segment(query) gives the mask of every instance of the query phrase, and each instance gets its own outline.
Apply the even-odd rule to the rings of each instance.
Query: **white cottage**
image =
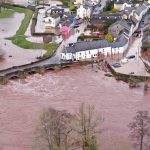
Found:
[[[77,17],[84,19],[85,18],[90,18],[91,17],[92,9],[90,6],[86,5],[80,5],[80,6],[77,10]]]
[[[80,5],[78,4],[83,5],[87,3],[88,3],[94,6],[95,5],[96,5],[101,1],[99,0],[87,0],[89,1],[83,0],[75,0],[74,4],[76,5]]]
[[[91,59],[93,57],[97,57],[98,53],[100,53],[106,55],[122,53],[126,50],[127,50],[129,42],[128,37],[123,34],[114,42],[110,43],[106,40],[99,41],[85,42],[78,42],[71,45],[72,46],[65,47],[64,51],[61,54],[61,59],[64,60],[82,60]]]
[[[59,15],[51,15],[53,16],[49,16],[44,18],[45,26],[46,27],[55,27],[59,24],[60,20],[61,20]]]
[[[114,8],[117,9],[121,11],[122,9],[123,11],[125,7],[131,7],[132,5],[132,3],[127,0],[117,0],[114,4]]]

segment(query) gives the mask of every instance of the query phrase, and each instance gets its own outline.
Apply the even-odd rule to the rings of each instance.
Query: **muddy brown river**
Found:
[[[42,76],[37,74],[28,77],[24,80],[16,80],[10,81],[6,86],[0,86],[0,150],[32,150],[33,140],[33,131],[37,122],[39,115],[44,108],[51,107],[62,110],[65,109],[72,113],[74,113],[82,102],[92,104],[94,105],[97,111],[97,115],[102,115],[105,119],[104,123],[101,126],[103,130],[102,134],[98,135],[99,150],[131,150],[131,143],[129,137],[129,130],[127,126],[132,119],[135,114],[137,110],[150,110],[150,92],[145,94],[144,94],[143,90],[143,86],[136,89],[129,89],[128,84],[121,81],[117,81],[113,78],[108,77],[104,76],[104,73],[100,71],[96,72],[91,69],[91,66],[81,66],[83,67],[78,67],[55,71],[53,72],[49,72]]]

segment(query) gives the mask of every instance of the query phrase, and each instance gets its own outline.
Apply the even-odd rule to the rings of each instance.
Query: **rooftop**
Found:
[[[128,39],[123,33],[117,40],[111,43],[106,40],[97,41],[85,42],[87,41],[82,42],[78,42],[71,45],[73,46],[69,46],[64,49],[64,52],[69,53],[73,53],[83,51],[95,49],[107,47],[110,47],[115,48],[124,46],[128,41]]]
[[[147,8],[143,3],[142,5],[140,5],[137,7],[136,7],[135,11],[138,16],[142,13],[143,10]]]
[[[133,7],[125,7],[123,11],[123,12],[127,14],[131,14],[134,9]]]
[[[131,26],[126,20],[122,19],[122,20],[117,21],[113,24],[110,26],[114,26],[118,24],[119,24],[125,28],[126,30],[130,31]]]
[[[129,0],[118,0],[114,3],[117,4],[121,4],[128,3],[126,4],[131,4],[133,3]]]

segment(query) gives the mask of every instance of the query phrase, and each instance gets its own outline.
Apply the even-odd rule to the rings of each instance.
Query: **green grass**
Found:
[[[47,51],[41,58],[43,59],[52,56],[52,55],[55,51],[57,47],[57,44],[55,43],[47,43],[49,44],[39,43],[31,42],[27,40],[26,39],[25,35],[24,35],[27,29],[33,14],[33,11],[28,9],[16,7],[10,6],[7,7],[10,8],[14,10],[14,12],[23,13],[25,14],[25,16],[21,24],[21,25],[14,36],[9,38],[12,42],[14,44],[22,48],[27,49],[46,49]]]
[[[15,11],[11,9],[8,9],[4,10],[4,11],[0,13],[0,18],[6,18],[11,16],[14,12]]]
[[[12,40],[13,44],[17,45],[22,48],[27,49],[46,49],[47,51],[42,57],[42,59],[48,58],[48,57],[52,56],[52,55],[55,51],[57,47],[57,44],[55,43],[44,43],[46,44],[42,43],[37,43],[28,41],[24,35],[23,36],[19,35],[21,36],[17,35],[19,36],[14,36],[8,39]]]

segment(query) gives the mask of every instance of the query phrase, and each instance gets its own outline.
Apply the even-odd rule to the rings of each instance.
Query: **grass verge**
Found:
[[[4,11],[0,13],[0,18],[6,18],[11,16],[14,12],[15,11],[11,9],[8,9],[4,10]]]
[[[56,49],[58,45],[55,43],[47,43],[49,44],[39,43],[31,42],[27,40],[26,39],[25,35],[24,35],[27,29],[33,14],[33,11],[28,9],[18,7],[8,6],[7,7],[7,8],[12,9],[14,12],[23,13],[25,14],[25,16],[21,24],[21,25],[14,36],[9,38],[8,39],[12,41],[12,43],[22,48],[27,49],[45,49],[48,51],[40,58],[43,59],[47,58],[51,56],[52,56]]]

